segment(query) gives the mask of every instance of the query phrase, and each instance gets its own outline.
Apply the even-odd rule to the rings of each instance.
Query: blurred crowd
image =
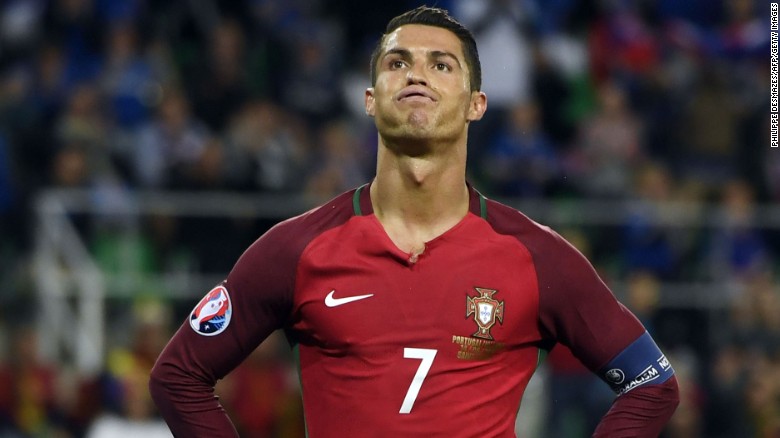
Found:
[[[776,282],[780,221],[758,215],[780,199],[780,151],[769,149],[769,5],[762,0],[437,0],[473,31],[479,45],[489,109],[485,118],[469,127],[469,180],[489,197],[565,203],[580,200],[626,201],[632,206],[620,226],[570,227],[558,230],[592,260],[607,282],[622,285],[621,298],[640,317],[670,357],[680,380],[682,400],[665,437],[780,437],[780,293]],[[126,321],[127,334],[110,345],[105,368],[98,376],[81,376],[66,367],[42,361],[36,350],[34,283],[29,280],[35,233],[33,210],[36,195],[46,188],[79,188],[109,195],[155,191],[263,193],[304,195],[316,203],[370,180],[375,166],[376,132],[363,107],[370,53],[389,18],[424,1],[277,0],[200,1],[124,0],[7,0],[0,6],[0,351],[0,437],[62,437],[167,436],[146,391],[146,374],[161,348],[203,290],[184,304],[145,298],[108,308]],[[303,437],[299,396],[284,339],[275,335],[217,389],[244,437]],[[213,226],[156,216],[145,221],[139,250],[142,270],[161,271],[184,265],[196,270],[226,273],[235,257],[269,224],[231,220],[219,224],[224,233],[202,233]],[[610,394],[563,349],[555,348],[544,370],[546,389],[538,402],[549,421],[531,436],[582,437],[608,406]],[[665,284],[732,284],[722,303],[672,308],[662,306]],[[116,236],[85,224],[80,230],[103,269],[116,269]],[[675,204],[699,210],[700,226],[675,226]]]

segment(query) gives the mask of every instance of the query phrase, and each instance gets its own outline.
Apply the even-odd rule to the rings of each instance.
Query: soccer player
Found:
[[[512,437],[518,408],[524,389],[544,354],[560,341],[619,394],[597,428],[595,437],[657,437],[678,403],[677,384],[672,367],[638,320],[613,296],[586,259],[556,233],[511,208],[485,198],[465,181],[467,130],[487,110],[487,97],[480,89],[481,74],[476,45],[469,31],[440,9],[421,7],[392,19],[371,58],[372,86],[365,93],[365,113],[374,118],[379,138],[376,176],[372,181],[302,215],[277,224],[248,248],[222,283],[206,294],[160,356],[150,378],[150,392],[176,437],[234,437],[236,432],[212,392],[216,381],[231,371],[274,330],[283,328],[297,356],[307,432],[311,437],[430,437]]]

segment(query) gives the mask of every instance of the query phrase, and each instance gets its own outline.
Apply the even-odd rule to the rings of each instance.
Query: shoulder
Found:
[[[516,239],[529,255],[534,268],[543,300],[556,296],[566,299],[578,290],[586,289],[601,288],[603,285],[590,262],[578,249],[552,228],[531,219],[517,209],[496,201],[487,200],[487,221],[495,233]]]
[[[338,226],[344,223],[354,216],[352,200],[355,190],[353,189],[334,198],[328,202],[299,215],[283,221],[275,225],[256,240],[244,253],[239,260],[238,264],[254,263],[258,260],[273,260],[275,265],[282,261],[291,261],[298,258],[308,244],[319,235],[330,229]]]
[[[227,282],[232,291],[255,291],[262,290],[266,296],[290,297],[294,286],[297,268],[302,254],[308,245],[321,234],[348,221],[354,214],[352,207],[352,191],[343,194],[320,206],[279,223],[266,232],[250,245],[239,258],[228,276]]]
[[[286,241],[290,246],[305,245],[318,235],[328,230],[343,224],[355,215],[353,204],[353,198],[356,188],[338,196],[323,204],[297,216],[288,219],[279,223],[270,229],[261,239],[266,238]]]
[[[550,227],[534,220],[515,208],[494,200],[487,199],[487,215],[486,219],[496,233],[515,237],[528,249],[532,256],[536,259],[550,255],[557,257],[562,254],[579,255],[578,251],[559,234]]]
[[[588,259],[573,245],[558,233],[548,226],[540,224],[514,208],[495,201],[488,201],[487,220],[497,233],[514,237],[526,248],[532,259],[540,289],[545,291],[542,299],[557,296],[563,299],[569,299],[579,291],[601,289],[604,285]]]

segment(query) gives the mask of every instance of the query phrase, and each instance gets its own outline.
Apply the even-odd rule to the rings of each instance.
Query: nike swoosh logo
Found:
[[[364,299],[372,297],[375,294],[370,294],[353,296],[341,298],[334,298],[333,296],[336,290],[332,290],[325,298],[325,305],[328,307],[336,307],[345,304]]]

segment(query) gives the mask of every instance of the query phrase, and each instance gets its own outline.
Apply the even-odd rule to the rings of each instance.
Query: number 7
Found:
[[[432,365],[434,359],[438,350],[430,349],[408,348],[404,348],[404,358],[421,359],[421,362],[409,387],[399,412],[401,414],[408,414],[411,410],[423,383]]]

